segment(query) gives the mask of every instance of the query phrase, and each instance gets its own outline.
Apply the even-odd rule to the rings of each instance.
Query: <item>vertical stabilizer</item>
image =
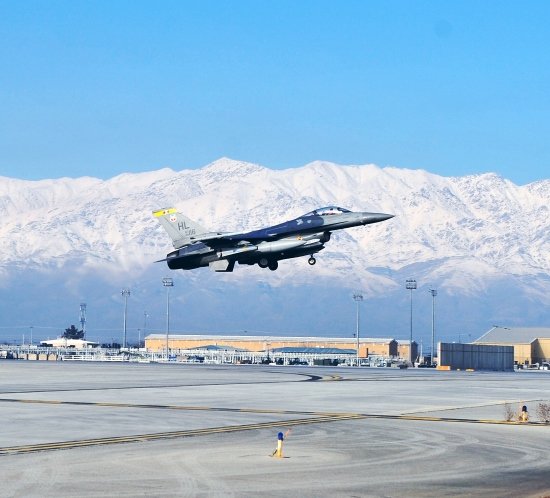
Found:
[[[153,212],[153,216],[157,218],[172,240],[173,245],[176,249],[193,242],[194,237],[207,232],[204,227],[180,213],[174,208],[165,208]]]

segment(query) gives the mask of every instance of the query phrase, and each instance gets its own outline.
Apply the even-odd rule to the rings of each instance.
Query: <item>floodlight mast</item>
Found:
[[[434,365],[435,351],[435,298],[437,295],[437,290],[433,288],[429,290],[429,291],[432,296],[432,333],[431,356],[431,364]]]
[[[125,301],[124,310],[123,335],[123,348],[126,348],[127,336],[127,304],[128,298],[131,294],[129,289],[122,289],[121,294],[124,298]]]
[[[414,366],[413,359],[412,347],[413,329],[413,300],[412,298],[413,290],[417,289],[417,284],[416,280],[412,279],[406,279],[406,289],[410,291],[410,333],[409,356],[409,362]]]
[[[167,289],[166,298],[166,315],[167,319],[166,324],[166,332],[165,351],[166,361],[168,361],[169,349],[169,340],[170,318],[170,313],[169,300],[170,288],[174,286],[173,279],[169,277],[166,277],[162,279],[163,286]]]
[[[352,296],[356,303],[356,338],[357,348],[356,355],[357,367],[361,366],[360,365],[360,356],[359,352],[360,344],[360,335],[359,330],[360,316],[359,305],[363,300],[363,296],[361,292],[357,292]]]

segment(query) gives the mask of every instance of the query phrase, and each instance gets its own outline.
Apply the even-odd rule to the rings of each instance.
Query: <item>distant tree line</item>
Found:
[[[83,330],[79,330],[74,326],[76,325],[72,325],[68,328],[67,328],[62,336],[62,338],[71,339],[83,339],[84,337],[84,332]]]

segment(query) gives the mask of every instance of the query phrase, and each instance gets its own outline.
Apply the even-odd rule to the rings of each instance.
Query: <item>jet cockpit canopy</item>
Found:
[[[344,213],[348,213],[352,211],[336,206],[326,206],[328,207],[319,208],[306,214],[302,217],[313,216],[317,216],[336,215]]]

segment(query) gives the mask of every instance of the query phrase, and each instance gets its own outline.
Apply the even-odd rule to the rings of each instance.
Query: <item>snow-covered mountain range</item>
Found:
[[[223,158],[200,169],[176,171],[166,169],[138,174],[124,174],[108,180],[90,178],[27,181],[0,177],[0,328],[0,340],[16,340],[32,326],[36,339],[54,336],[79,319],[79,303],[88,303],[87,330],[91,338],[119,340],[122,323],[121,287],[131,288],[128,310],[129,336],[164,329],[165,294],[160,279],[170,274],[176,281],[171,297],[172,330],[190,333],[263,333],[277,335],[352,335],[355,329],[355,305],[350,295],[359,288],[363,293],[361,335],[409,338],[410,296],[404,287],[405,278],[415,278],[419,285],[413,296],[415,340],[427,340],[431,332],[431,295],[426,291],[432,286],[439,290],[436,302],[436,326],[439,339],[452,340],[475,338],[492,325],[550,325],[550,180],[519,186],[494,174],[447,178],[421,171],[371,165],[345,166],[317,161],[299,168],[278,170]],[[237,265],[233,274],[216,274],[206,269],[171,273],[163,263],[154,263],[172,249],[170,240],[150,213],[157,208],[173,206],[210,229],[228,231],[249,230],[288,220],[320,206],[336,204],[354,210],[393,213],[395,218],[378,224],[336,232],[312,268],[304,257],[280,262],[277,272]]]

